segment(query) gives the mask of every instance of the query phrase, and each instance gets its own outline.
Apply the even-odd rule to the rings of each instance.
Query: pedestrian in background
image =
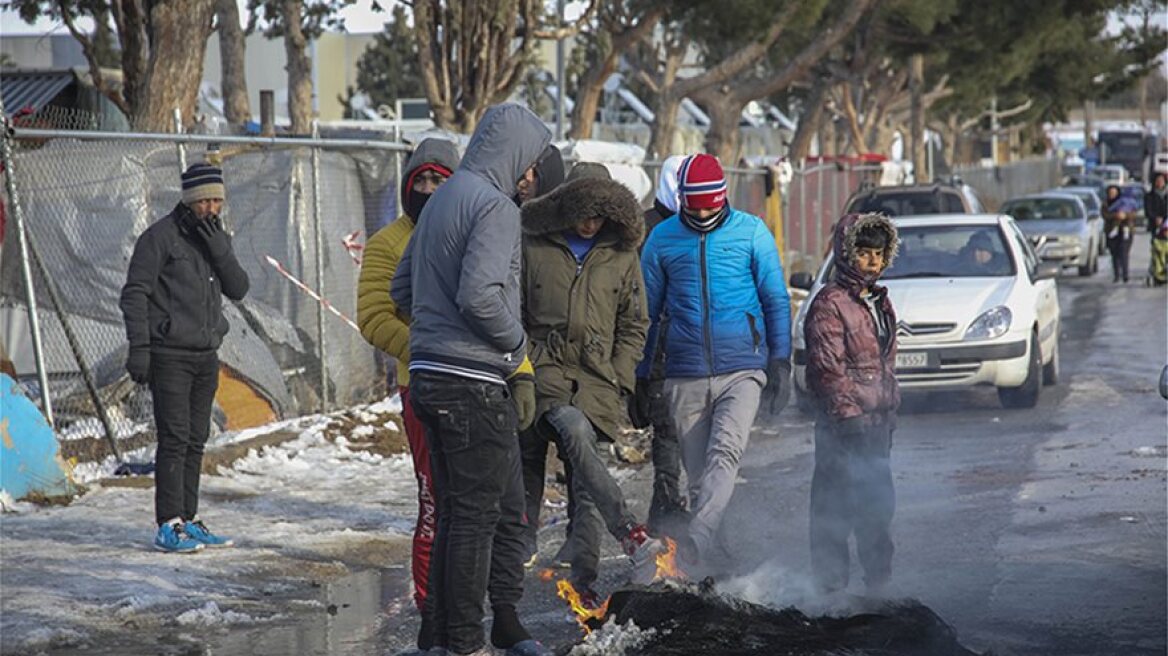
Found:
[[[1123,197],[1119,186],[1112,185],[1107,187],[1103,215],[1108,249],[1111,256],[1113,272],[1113,281],[1127,283],[1129,279],[1129,261],[1133,238],[1135,205],[1130,199]]]
[[[1153,179],[1153,187],[1145,194],[1144,203],[1145,215],[1151,243],[1151,261],[1149,269],[1150,282],[1157,286],[1168,284],[1168,177],[1163,173],[1157,173]]]
[[[569,493],[573,518],[570,553],[573,583],[588,608],[599,608],[600,600],[592,587],[598,575],[601,530],[596,514],[634,562],[635,577],[647,583],[655,571],[655,556],[665,549],[629,511],[618,483],[613,479],[598,451],[598,440],[617,441],[629,423],[624,398],[634,392],[636,366],[642,356],[648,323],[638,250],[643,234],[643,220],[634,195],[601,168],[579,169],[585,172],[557,190],[523,204],[524,253],[523,272],[524,324],[531,340],[530,352],[536,378],[537,421],[524,439],[524,465],[528,499],[529,539],[534,540],[542,496],[547,444],[552,441],[571,470]]]
[[[815,431],[815,461],[810,500],[810,537],[812,569],[819,589],[826,594],[846,588],[849,574],[849,536],[855,533],[856,549],[869,594],[880,594],[890,579],[893,550],[890,528],[896,504],[890,465],[891,438],[901,397],[895,376],[896,340],[896,316],[886,289],[875,282],[893,261],[897,250],[897,231],[889,219],[880,214],[851,214],[840,219],[833,234],[834,277],[813,299],[805,321],[808,384],[817,408]]]
[[[230,326],[222,312],[222,296],[241,301],[249,289],[249,277],[239,264],[220,217],[226,195],[222,171],[211,164],[192,164],[181,176],[181,200],[168,215],[154,223],[137,239],[120,299],[129,346],[126,368],[133,381],[150,386],[158,444],[155,459],[155,548],[164,552],[189,553],[208,547],[229,547],[234,541],[212,533],[198,515],[201,467],[219,375],[218,349]]]
[[[714,551],[723,514],[731,498],[740,463],[757,410],[765,395],[767,409],[780,410],[789,394],[790,322],[789,299],[774,238],[761,219],[728,206],[726,181],[719,161],[709,154],[686,157],[678,172],[681,213],[657,225],[644,247],[642,264],[652,327],[648,336],[645,356],[638,370],[643,395],[655,357],[656,337],[662,315],[669,316],[668,334],[664,339],[666,353],[664,390],[681,447],[693,519],[680,543],[687,573],[715,564]]]
[[[489,588],[493,614],[490,641],[511,656],[551,654],[525,630],[517,614],[524,574],[524,498],[518,432],[531,424],[535,408],[533,373],[527,354],[528,341],[521,322],[520,279],[521,258],[520,211],[513,200],[520,180],[534,181],[534,168],[551,139],[550,130],[529,110],[512,102],[488,108],[471,138],[460,166],[427,202],[393,279],[391,295],[399,310],[410,315],[410,397],[427,435],[439,512],[425,613],[431,616],[434,645],[452,654],[486,654],[483,599]]]
[[[656,332],[658,343],[654,346],[655,359],[644,382],[648,387],[634,396],[634,401],[640,400],[645,407],[641,407],[635,402],[631,405],[634,425],[638,428],[652,427],[651,451],[653,467],[653,488],[647,525],[653,535],[667,535],[675,538],[685,534],[690,518],[686,510],[686,501],[680,490],[681,450],[664,393],[665,336],[668,332],[669,316],[662,316]],[[653,206],[644,212],[646,235],[650,234],[657,225],[678,214],[678,171],[685,158],[681,156],[670,156],[662,164]]]
[[[424,430],[410,402],[409,391],[409,326],[396,313],[396,308],[390,295],[390,286],[402,255],[426,204],[434,191],[450,177],[459,163],[456,145],[447,140],[430,138],[419,142],[407,162],[400,188],[400,199],[404,212],[400,217],[371,236],[365,245],[358,284],[357,321],[363,336],[370,344],[395,359],[396,375],[390,371],[390,386],[396,380],[402,405],[402,418],[418,488],[418,514],[413,537],[411,564],[416,608],[422,611],[426,597],[432,546],[436,532],[437,514],[430,463],[430,454]],[[430,624],[424,615],[418,644],[432,644]]]

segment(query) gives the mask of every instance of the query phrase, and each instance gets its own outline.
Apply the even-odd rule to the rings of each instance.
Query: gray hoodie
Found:
[[[526,338],[521,321],[520,294],[521,243],[520,212],[513,199],[519,179],[538,159],[552,138],[549,130],[531,111],[519,105],[509,103],[489,107],[479,124],[454,175],[438,188],[423,210],[417,228],[404,253],[391,287],[392,300],[411,316],[410,343],[410,371],[427,370],[501,383],[518,368],[526,352]]]

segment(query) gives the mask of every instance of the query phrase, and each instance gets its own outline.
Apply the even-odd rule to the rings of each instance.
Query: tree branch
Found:
[[[110,99],[127,117],[132,119],[133,115],[128,104],[123,96],[111,89],[104,79],[101,70],[92,41],[76,27],[74,19],[67,6],[66,0],[58,0],[57,4],[64,23],[73,37],[81,45],[83,53],[88,63],[91,78],[95,88],[101,93]]]
[[[589,5],[584,12],[572,25],[559,27],[553,30],[530,30],[531,36],[536,39],[547,40],[557,40],[572,37],[579,33],[590,20],[597,9],[598,4],[596,0],[590,0]]]

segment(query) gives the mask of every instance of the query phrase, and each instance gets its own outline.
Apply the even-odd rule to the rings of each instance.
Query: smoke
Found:
[[[774,560],[761,565],[753,572],[716,584],[716,590],[721,594],[778,610],[794,607],[809,617],[847,617],[866,610],[871,604],[869,600],[837,592],[824,594],[819,591],[810,575],[783,567]]]

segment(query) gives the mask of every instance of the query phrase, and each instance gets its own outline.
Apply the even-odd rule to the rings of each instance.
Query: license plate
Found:
[[[907,353],[898,353],[896,357],[896,368],[901,369],[924,368],[928,366],[928,355],[924,352],[909,352]]]

